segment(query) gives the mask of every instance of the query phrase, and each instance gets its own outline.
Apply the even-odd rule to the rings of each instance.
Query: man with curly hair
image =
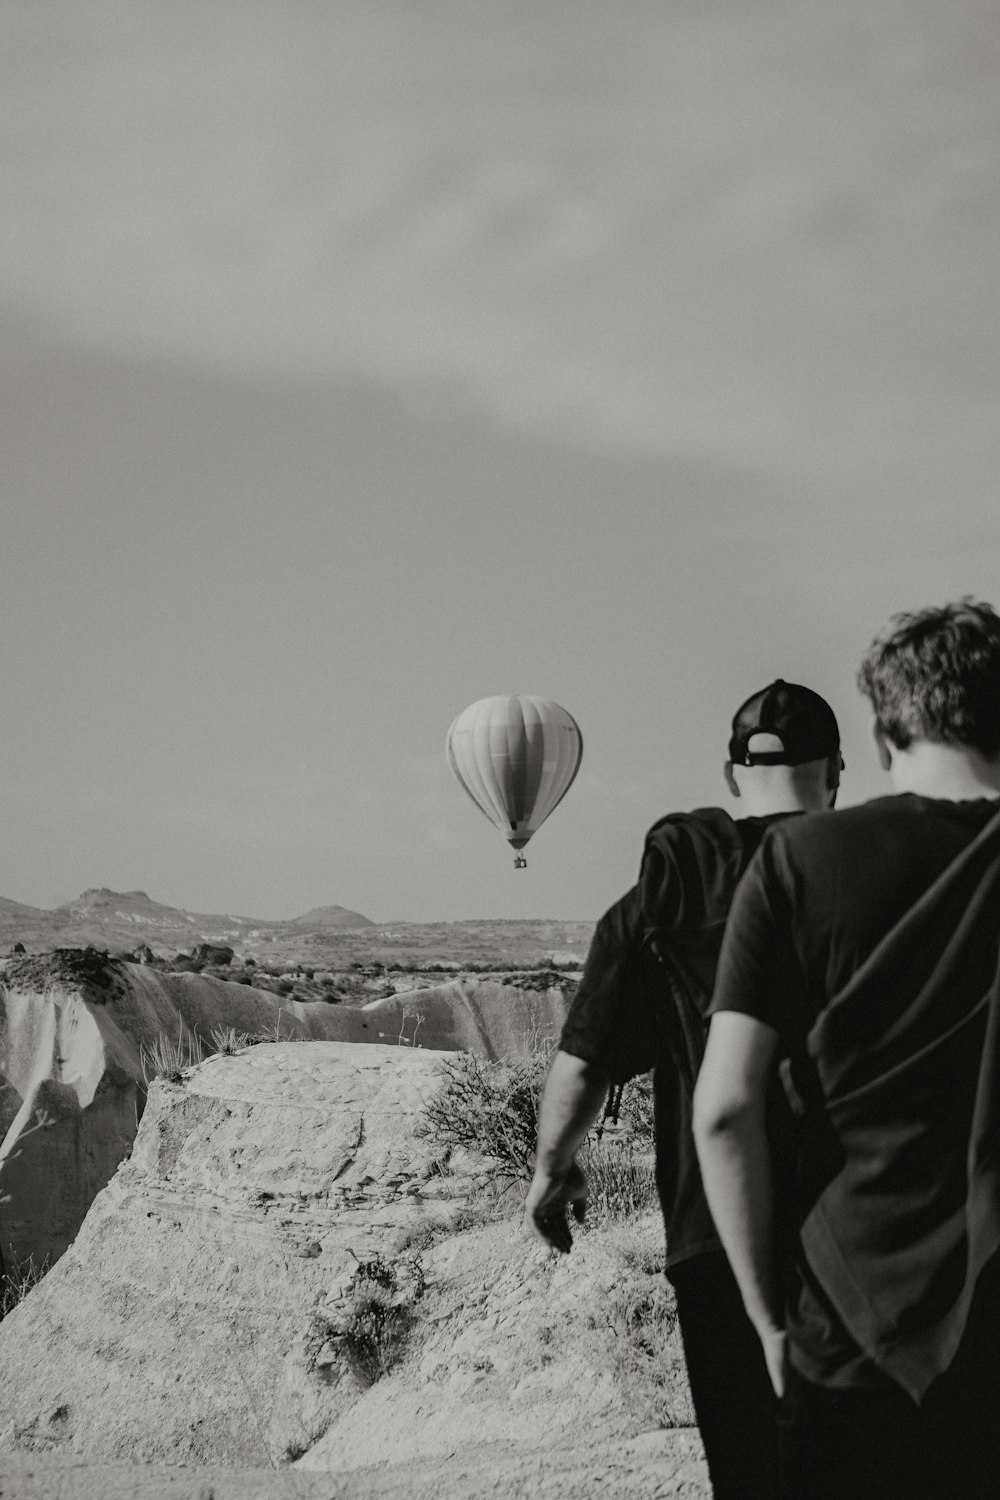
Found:
[[[695,1133],[708,1201],[780,1399],[781,1500],[985,1500],[1000,1493],[1000,775],[1000,620],[990,605],[968,599],[896,618],[874,639],[861,664],[858,684],[873,706],[876,750],[896,793],[844,811],[788,821],[767,832],[734,901],[720,956],[707,1049],[695,1096]],[[784,1254],[767,1105],[777,1066],[800,1116],[798,1198],[791,1260]]]

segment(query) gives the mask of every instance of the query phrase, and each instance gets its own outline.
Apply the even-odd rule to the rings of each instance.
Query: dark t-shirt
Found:
[[[769,831],[736,894],[720,957],[711,1013],[737,1010],[777,1030],[781,1057],[802,1058],[808,1033],[820,1012],[841,990],[872,951],[997,812],[998,802],[987,799],[957,802],[903,794],[834,813],[814,814]],[[803,1265],[798,1265],[789,1292],[789,1330],[793,1361],[805,1378],[830,1386],[881,1386],[887,1379],[860,1353]],[[816,1159],[803,1161],[806,1190],[797,1208],[803,1217],[820,1185]]]
[[[586,1061],[617,1083],[653,1069],[657,1186],[666,1226],[668,1268],[689,1256],[722,1250],[703,1193],[691,1127],[691,1084],[676,1063],[666,1040],[671,1018],[665,1011],[676,1003],[658,953],[684,975],[687,991],[696,1003],[699,1050],[725,923],[736,884],[775,817],[733,820],[723,810],[713,808],[664,818],[649,831],[638,883],[606,912],[595,929],[581,982],[561,1034],[560,1049]]]

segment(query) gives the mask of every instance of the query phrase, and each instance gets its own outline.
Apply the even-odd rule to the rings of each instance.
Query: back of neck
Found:
[[[890,772],[895,792],[909,792],[926,797],[957,801],[1000,797],[1000,756],[989,758],[971,747],[927,741],[916,741],[904,750],[893,748]]]

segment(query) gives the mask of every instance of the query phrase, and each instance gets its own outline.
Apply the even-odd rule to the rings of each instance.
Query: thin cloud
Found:
[[[976,8],[932,30],[912,17],[903,58],[893,8],[856,5],[836,20],[869,46],[863,69],[850,49],[831,49],[830,22],[808,7],[786,28],[764,6],[721,8],[706,24],[637,7],[642,37],[584,5],[568,53],[545,8],[513,29],[488,24],[480,40],[447,0],[420,7],[421,25],[404,6],[287,9],[253,3],[133,7],[125,25],[119,7],[91,0],[59,15],[20,7],[2,119],[0,273],[6,307],[62,338],[134,359],[173,359],[255,378],[334,378],[348,374],[449,388],[507,421],[653,449],[731,451],[783,461],[863,462],[895,436],[914,440],[939,403],[994,405],[996,380],[978,354],[995,342],[996,92],[985,63],[968,59]],[[915,128],[915,98],[929,123]]]

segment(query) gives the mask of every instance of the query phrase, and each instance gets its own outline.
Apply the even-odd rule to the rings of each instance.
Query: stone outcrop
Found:
[[[399,1249],[431,1222],[457,1229],[481,1201],[489,1169],[472,1155],[445,1160],[432,1140],[415,1131],[422,1102],[436,1085],[444,1054],[404,1047],[279,1043],[209,1060],[178,1081],[154,1083],[133,1153],[98,1197],[69,1252],[0,1326],[0,1452],[239,1467],[289,1464],[349,1476],[387,1464],[387,1494],[404,1497],[411,1464],[425,1476],[420,1495],[463,1493],[457,1479],[524,1468],[529,1452],[550,1460],[554,1450],[608,1466],[612,1444],[628,1443],[652,1423],[615,1374],[615,1357],[635,1312],[619,1291],[642,1262],[653,1285],[662,1232],[658,1218],[579,1235],[571,1257],[552,1257],[513,1220],[448,1233],[423,1254],[415,1322],[399,1364],[374,1383],[351,1355],[349,1335],[358,1262],[375,1257],[400,1268]],[[691,1422],[675,1338],[658,1377],[674,1391],[666,1420]],[[692,1484],[655,1493],[703,1495],[702,1472],[691,1442],[672,1453]],[[442,1470],[458,1453],[463,1464],[451,1487]],[[351,1495],[375,1493],[366,1486],[347,1486]]]
[[[455,982],[387,998],[364,1008],[284,1000],[266,991],[193,973],[169,974],[147,965],[114,961],[92,950],[69,951],[21,961],[0,996],[0,1194],[0,1265],[55,1260],[73,1239],[91,1202],[129,1151],[146,1100],[142,1048],[195,1036],[210,1051],[213,1031],[227,1029],[244,1034],[475,1051],[489,1058],[518,1053],[557,1035],[567,1004],[558,989],[529,994],[492,981]]]
[[[134,1151],[94,1204],[73,1246],[18,1309],[0,1324],[0,1388],[5,1390],[0,1447],[59,1448],[87,1454],[268,1465],[302,1453],[361,1390],[344,1364],[317,1363],[358,1260],[381,1246],[418,1212],[462,1204],[476,1187],[473,1174],[442,1177],[433,1145],[412,1139],[412,1124],[437,1075],[438,1056],[405,1048],[281,1043],[207,1061],[179,1083],[154,1082]]]
[[[230,965],[234,957],[234,949],[230,946],[204,942],[199,944],[193,949],[191,957],[194,962],[199,965],[214,965],[222,967]]]
[[[436,1049],[471,1051],[492,1060],[504,1057],[523,1056],[557,1038],[568,1007],[558,986],[539,991],[491,980],[462,979],[427,988],[401,992],[369,1003],[358,1013],[365,1028],[375,1026],[379,1040],[395,1040]],[[339,1013],[346,1018],[350,1013],[343,1007]],[[355,1032],[350,1039],[364,1039]]]

